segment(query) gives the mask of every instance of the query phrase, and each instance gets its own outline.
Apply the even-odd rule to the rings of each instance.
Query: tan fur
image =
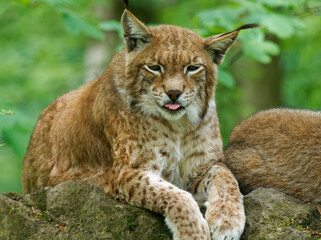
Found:
[[[115,56],[102,76],[79,89],[60,97],[44,110],[36,126],[24,159],[22,179],[24,191],[28,193],[47,186],[52,186],[67,180],[77,180],[102,187],[109,196],[164,214],[175,239],[209,239],[212,233],[212,239],[239,239],[244,227],[245,219],[242,198],[236,180],[223,163],[222,143],[214,98],[217,70],[215,62],[219,64],[227,50],[237,37],[238,30],[221,36],[203,39],[188,29],[172,26],[163,26],[148,28],[132,15],[129,11],[125,10],[122,19],[126,48]],[[177,110],[165,109],[165,105],[171,103],[170,90],[180,93],[175,101],[185,107]],[[202,204],[208,200],[205,221],[196,202]]]
[[[257,113],[236,127],[232,133],[228,147],[225,153],[226,157],[226,163],[235,175],[239,182],[241,190],[245,193],[259,187],[269,187],[277,189],[286,193],[304,200],[321,201],[321,112],[316,112],[305,110],[276,109]]]

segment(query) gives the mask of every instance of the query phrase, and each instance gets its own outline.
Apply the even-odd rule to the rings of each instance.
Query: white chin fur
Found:
[[[200,120],[200,116],[202,109],[201,107],[196,105],[197,104],[191,104],[191,105],[187,107],[187,116],[190,122],[194,124],[198,124]]]
[[[172,110],[172,112],[170,112],[161,108],[159,108],[159,111],[164,118],[170,121],[175,121],[180,119],[186,112],[186,110],[185,109],[177,110]]]

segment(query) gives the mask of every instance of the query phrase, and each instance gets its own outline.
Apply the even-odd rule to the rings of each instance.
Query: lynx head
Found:
[[[122,25],[124,33],[126,52],[126,67],[127,89],[130,99],[130,105],[132,109],[142,111],[146,114],[162,117],[170,121],[176,121],[186,114],[189,120],[193,123],[199,123],[202,118],[206,114],[210,100],[214,100],[214,93],[216,83],[217,67],[222,61],[226,52],[236,39],[240,30],[245,28],[256,27],[256,25],[245,25],[231,32],[213,36],[204,39],[195,33],[187,29],[175,26],[163,25],[149,28],[140,21],[130,12],[126,9],[122,16]]]

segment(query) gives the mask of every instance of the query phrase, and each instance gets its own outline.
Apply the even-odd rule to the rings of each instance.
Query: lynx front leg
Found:
[[[245,221],[245,216],[243,204],[243,197],[240,192],[238,184],[231,172],[224,164],[219,163],[210,167],[197,182],[193,185],[192,192],[195,196],[195,197],[207,195],[208,197],[207,201],[205,204],[207,208],[205,216],[210,228],[211,234],[213,240],[235,240],[239,239],[244,229]]]
[[[113,184],[105,191],[134,205],[146,208],[153,211],[165,215],[167,224],[173,233],[175,240],[206,240],[210,239],[210,234],[208,224],[202,215],[197,204],[191,194],[178,188],[151,172],[135,169],[123,168],[115,179]]]

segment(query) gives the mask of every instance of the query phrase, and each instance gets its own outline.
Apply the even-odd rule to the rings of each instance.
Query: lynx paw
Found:
[[[233,226],[231,224],[225,223],[227,224],[222,224],[222,221],[218,221],[216,225],[212,226],[210,226],[211,238],[213,240],[239,240],[244,229],[244,223],[238,223]]]

